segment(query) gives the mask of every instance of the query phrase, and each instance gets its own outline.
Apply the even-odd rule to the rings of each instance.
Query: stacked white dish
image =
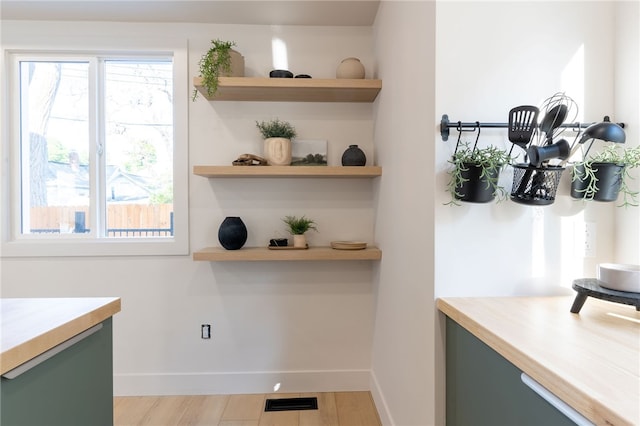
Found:
[[[601,287],[620,291],[640,293],[640,265],[606,263],[598,264],[598,279],[600,282]]]

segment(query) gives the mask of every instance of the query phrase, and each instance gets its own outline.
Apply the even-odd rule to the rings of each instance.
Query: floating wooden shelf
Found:
[[[331,79],[297,78],[262,78],[240,77],[220,77],[217,91],[213,97],[209,97],[205,88],[202,84],[202,77],[194,77],[193,84],[200,94],[209,100],[232,101],[278,101],[301,102],[373,102],[381,89],[383,81],[375,79]]]
[[[193,169],[193,174],[210,178],[225,178],[248,177],[268,178],[273,177],[302,177],[353,178],[371,178],[381,176],[383,169],[379,166],[273,166],[218,166],[196,165]]]
[[[238,250],[228,250],[218,247],[209,247],[193,253],[193,260],[198,261],[327,261],[350,260],[380,260],[382,256],[381,250],[375,247],[372,247],[361,250],[337,250],[330,247],[312,247],[302,250],[270,250],[265,247],[245,247]]]

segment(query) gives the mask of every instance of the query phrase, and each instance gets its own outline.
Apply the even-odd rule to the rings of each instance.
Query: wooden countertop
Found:
[[[613,303],[592,298],[588,299],[578,315],[570,313],[573,297],[497,297],[493,298],[438,298],[437,307],[444,313],[595,424],[612,426],[629,425],[640,425],[640,313],[632,306]]]
[[[0,302],[0,374],[3,374],[112,316],[121,310],[121,303],[120,298],[2,298]]]

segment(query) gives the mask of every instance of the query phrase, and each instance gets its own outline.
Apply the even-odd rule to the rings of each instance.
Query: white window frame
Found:
[[[4,100],[0,106],[1,137],[0,148],[0,178],[0,257],[82,256],[189,255],[188,202],[188,103],[189,99],[188,72],[188,40],[134,39],[97,39],[72,37],[54,38],[31,40],[23,46],[2,46],[2,63],[0,67],[0,99]],[[22,55],[57,55],[61,54],[84,56],[125,57],[146,56],[169,56],[173,58],[173,115],[174,119],[173,186],[174,235],[170,237],[138,238],[120,238],[116,237],[100,238],[85,235],[41,236],[37,238],[21,233],[20,167],[19,84],[16,58]]]

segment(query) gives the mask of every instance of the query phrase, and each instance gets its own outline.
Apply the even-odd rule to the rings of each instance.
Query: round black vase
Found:
[[[350,145],[344,152],[342,156],[342,166],[365,166],[366,162],[366,156],[364,152],[356,145]]]
[[[226,217],[221,224],[218,231],[218,238],[221,245],[228,250],[236,250],[241,248],[245,243],[247,239],[247,229],[240,217]]]

